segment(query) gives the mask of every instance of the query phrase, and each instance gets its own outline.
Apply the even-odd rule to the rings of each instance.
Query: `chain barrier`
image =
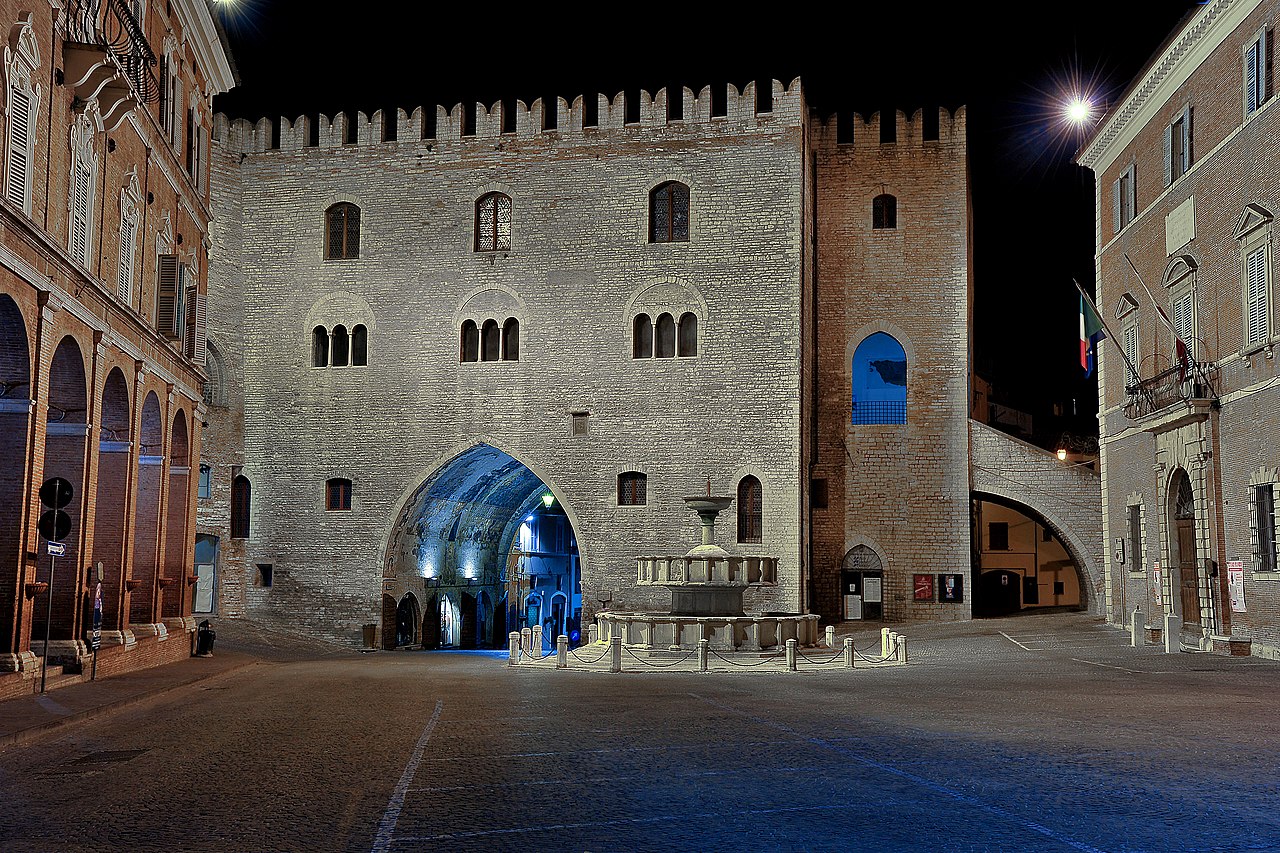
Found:
[[[785,653],[776,653],[769,657],[764,658],[757,663],[748,664],[740,663],[724,656],[714,649],[708,649],[709,653],[735,666],[750,668],[777,661],[779,658],[784,657]]]
[[[815,660],[800,652],[798,650],[798,657],[812,664],[820,666],[829,664],[841,659],[845,656],[842,649],[831,657],[821,661]]]
[[[629,648],[624,645],[622,650],[634,659],[647,666],[658,668],[669,668],[685,662],[696,654],[696,650],[688,654],[684,657],[671,663],[663,664],[658,664],[652,663],[635,655]]]
[[[569,649],[567,652],[580,662],[586,664],[591,664],[598,663],[610,654],[610,648],[606,644],[604,651],[597,657],[590,660],[586,660],[579,656],[575,649]]]

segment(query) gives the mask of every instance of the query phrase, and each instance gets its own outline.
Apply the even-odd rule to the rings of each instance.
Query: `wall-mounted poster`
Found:
[[[934,576],[930,574],[915,574],[913,578],[914,600],[919,601],[934,601]]]
[[[1155,592],[1158,605],[1163,606],[1165,602],[1164,599],[1164,591],[1162,583],[1161,563],[1158,560],[1153,562],[1152,571]]]
[[[869,603],[882,603],[882,578],[879,576],[871,576],[869,575],[864,577],[864,587],[863,596],[865,601]]]
[[[1244,592],[1244,566],[1243,561],[1228,561],[1227,566],[1229,596],[1233,612],[1241,613],[1246,611]]]
[[[963,574],[939,574],[938,579],[938,600],[942,602],[954,603],[963,601]]]

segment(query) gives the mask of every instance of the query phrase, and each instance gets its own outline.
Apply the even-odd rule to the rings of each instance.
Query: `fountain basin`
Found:
[[[643,556],[638,558],[637,584],[643,586],[661,585],[671,587],[699,585],[725,587],[774,586],[777,582],[778,557],[724,554],[661,556]]]
[[[742,616],[687,616],[674,614],[605,612],[597,615],[599,640],[607,644],[615,636],[621,637],[623,644],[633,648],[650,650],[695,651],[701,639],[707,639],[711,649],[722,652],[750,652],[784,648],[788,639],[796,639],[799,646],[808,647],[817,646],[820,637],[819,616],[795,614]]]

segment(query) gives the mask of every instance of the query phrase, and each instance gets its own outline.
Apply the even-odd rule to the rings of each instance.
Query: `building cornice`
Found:
[[[1169,43],[1166,49],[1144,71],[1117,106],[1111,110],[1077,157],[1077,162],[1099,174],[1105,172],[1128,146],[1139,132],[1152,121],[1176,91],[1205,60],[1262,4],[1262,0],[1211,0],[1202,6]]]
[[[235,86],[234,76],[206,0],[176,0],[174,6],[185,30],[189,35],[188,42],[192,45],[201,69],[203,69],[212,95],[227,92]]]

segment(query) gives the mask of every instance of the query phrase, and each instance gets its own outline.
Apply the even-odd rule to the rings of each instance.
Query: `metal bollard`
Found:
[[[899,663],[903,665],[908,663],[907,641],[904,635],[896,635],[896,639],[899,651]]]
[[[708,655],[709,641],[704,638],[699,640],[698,653],[698,663],[700,672],[706,672],[708,667]]]
[[[890,653],[890,629],[886,627],[881,630],[881,639],[882,639],[880,656],[883,660],[888,657]]]
[[[836,647],[835,642],[835,626],[826,626],[825,631],[825,641],[828,649],[833,649]]]
[[[526,627],[521,630],[521,649],[526,657],[530,656],[530,651],[532,647],[532,628]]]
[[[509,666],[516,666],[519,660],[521,632],[513,631],[509,633]]]
[[[599,639],[599,628],[597,624],[593,623],[588,627],[588,644],[595,644]]]
[[[1165,648],[1166,654],[1172,654],[1180,651],[1180,630],[1179,617],[1171,613],[1165,615],[1163,631]]]
[[[556,667],[561,669],[567,668],[568,640],[568,635],[562,634],[557,637],[557,660]]]
[[[796,649],[797,645],[795,638],[791,638],[786,641],[786,665],[788,671],[797,671]]]
[[[531,657],[536,660],[542,657],[543,643],[543,628],[540,624],[532,627],[532,642],[530,648]]]
[[[1131,615],[1130,629],[1131,637],[1131,646],[1135,648],[1143,646],[1145,644],[1142,633],[1143,627],[1142,611],[1140,607],[1135,607]]]
[[[854,644],[852,638],[846,637],[844,640],[844,644],[843,648],[845,664],[847,668],[854,668],[855,664]]]
[[[611,638],[611,660],[610,671],[615,673],[622,672],[622,639],[620,635],[616,635]]]

